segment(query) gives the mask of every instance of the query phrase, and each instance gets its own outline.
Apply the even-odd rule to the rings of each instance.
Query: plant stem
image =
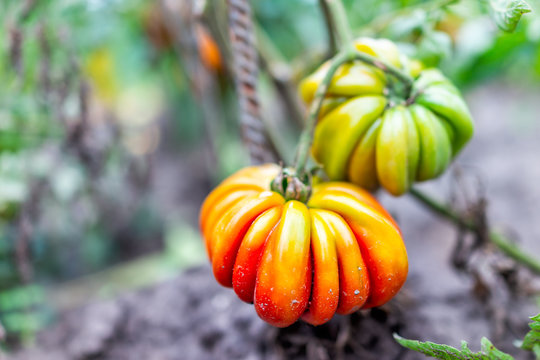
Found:
[[[346,14],[344,7],[341,0],[325,0],[327,7],[335,26],[331,29],[335,29],[335,35],[340,43],[342,49],[347,46],[352,43],[353,38],[351,30]]]
[[[327,33],[328,38],[328,42],[327,57],[330,57],[337,52],[337,48],[335,36],[334,37],[335,32],[334,30],[335,26],[334,21],[332,17],[326,0],[319,0],[319,6],[323,15],[325,22]]]
[[[227,10],[229,21],[229,34],[234,64],[234,78],[237,90],[241,130],[243,140],[248,149],[252,163],[258,164],[273,161],[277,158],[277,152],[272,143],[268,138],[262,118],[261,107],[257,90],[259,68],[258,55],[255,44],[254,29],[250,0],[227,0]]]
[[[295,166],[297,174],[300,175],[304,173],[306,164],[309,156],[309,152],[313,139],[313,134],[320,110],[325,96],[330,86],[333,76],[340,66],[344,63],[352,60],[354,53],[346,52],[341,52],[333,59],[327,72],[317,89],[313,100],[310,105],[308,117],[303,131],[300,136],[295,162]]]
[[[303,131],[300,136],[298,148],[296,154],[295,165],[296,173],[300,176],[305,173],[305,167],[309,156],[309,152],[313,139],[313,133],[324,98],[330,86],[331,81],[335,73],[341,65],[353,59],[354,51],[352,42],[353,38],[343,5],[341,0],[324,0],[326,4],[326,8],[332,21],[335,26],[330,30],[335,30],[335,36],[339,41],[342,49],[331,61],[329,68],[322,81],[317,88],[314,98],[310,105],[308,118]]]
[[[422,192],[413,188],[409,193],[425,206],[440,216],[464,228],[473,233],[480,234],[481,229],[478,224],[453,210]],[[509,257],[515,260],[519,263],[527,267],[532,271],[540,275],[540,260],[534,258],[530,256],[513,243],[506,237],[502,234],[494,230],[490,230],[487,237],[489,241],[493,243],[502,252]]]
[[[409,97],[414,81],[414,80],[410,75],[391,64],[384,61],[371,55],[355,50],[355,55],[353,60],[359,60],[363,62],[376,67],[386,73],[394,76],[405,85],[407,97]]]
[[[502,234],[498,232],[494,231],[490,231],[489,236],[489,240],[497,246],[503,253],[529,268],[532,271],[540,275],[540,261],[537,259],[530,256],[521,249],[514,243],[508,239]]]
[[[473,232],[477,231],[473,222],[468,219],[466,219],[452,209],[432,198],[426,194],[412,187],[409,192],[409,193],[424,205],[434,212],[442,217],[446,218],[457,225],[466,229]]]

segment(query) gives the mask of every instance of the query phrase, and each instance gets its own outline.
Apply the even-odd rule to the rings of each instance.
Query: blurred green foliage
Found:
[[[481,360],[513,360],[513,357],[497,349],[487,338],[483,337],[481,340],[481,350],[478,352],[472,352],[469,348],[467,342],[463,341],[462,342],[459,350],[448,345],[435,343],[427,341],[423,342],[406,339],[394,334],[394,339],[404,347],[418,352],[430,357],[443,360],[458,360],[462,359]]]
[[[173,209],[164,205],[147,179],[155,174],[154,164],[171,163],[174,169],[177,158],[202,167],[208,156],[214,158],[212,174],[218,174],[213,183],[248,161],[239,136],[234,88],[226,57],[223,71],[212,72],[212,96],[197,95],[186,57],[165,21],[158,2],[146,0],[5,0],[0,2],[0,19],[4,30],[0,38],[0,207],[0,322],[5,326],[11,340],[31,340],[34,331],[54,317],[53,308],[47,305],[52,291],[55,302],[68,302],[66,292],[79,278],[97,272],[96,277],[80,284],[100,283],[97,287],[88,285],[88,291],[146,285],[172,275],[178,268],[196,263],[205,257],[195,229],[196,206],[183,199],[171,199]],[[537,86],[540,73],[540,33],[539,0],[529,1],[534,13],[525,15],[511,35],[499,30],[485,1],[414,1],[346,0],[347,13],[357,35],[387,37],[397,42],[405,52],[431,66],[439,66],[464,89],[484,81],[503,80],[517,86]],[[283,60],[304,75],[310,63],[323,61],[328,44],[328,36],[317,0],[260,0],[253,3],[256,20]],[[170,192],[187,182],[186,199],[196,186],[204,193],[210,184],[192,170],[168,179]],[[262,71],[261,95],[270,120],[283,115],[272,106],[278,102],[269,75]],[[227,54],[221,41],[228,36],[215,22],[226,23],[226,13],[217,11],[217,18],[205,17],[224,58]],[[285,147],[293,149],[295,134],[287,131]],[[27,245],[26,258],[16,249],[22,238]],[[25,279],[23,271],[26,261],[32,270],[32,279]],[[215,119],[205,120],[208,109],[214,107]],[[207,10],[223,2],[207,1]],[[274,133],[285,132],[280,126]],[[118,265],[129,260],[131,265]]]
[[[437,1],[388,1],[366,0],[362,1],[344,0],[349,20],[358,35],[385,37],[396,41],[408,55],[422,60],[428,65],[439,66],[461,86],[470,86],[490,78],[506,77],[510,81],[522,84],[526,78],[529,86],[535,86],[540,75],[540,0],[527,1],[533,11],[529,14],[525,14],[513,33],[507,33],[500,30],[490,15],[489,7],[480,1]],[[257,18],[286,58],[291,61],[313,51],[324,52],[327,40],[322,15],[315,0],[292,2],[285,0],[262,0],[255,3]]]

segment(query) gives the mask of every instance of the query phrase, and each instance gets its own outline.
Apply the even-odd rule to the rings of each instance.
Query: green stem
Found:
[[[392,75],[404,84],[406,88],[406,97],[409,97],[414,81],[414,80],[410,75],[391,64],[384,61],[371,55],[355,50],[355,55],[353,60],[359,60],[363,62],[376,67],[388,74]]]
[[[337,52],[337,48],[335,36],[335,25],[329,9],[328,4],[326,0],[319,0],[319,6],[321,10],[324,19],[327,32],[328,40],[327,58],[331,57],[331,56]]]
[[[477,231],[474,223],[468,219],[466,219],[456,212],[443,204],[432,198],[426,194],[412,187],[409,192],[409,193],[424,205],[437,214],[442,217],[446,218],[457,225],[466,229],[470,231]]]
[[[464,228],[473,233],[478,234],[482,230],[478,224],[471,220],[456,212],[452,209],[423,193],[413,188],[409,193],[425,206],[440,216]],[[540,260],[534,258],[530,256],[522,250],[515,244],[506,237],[498,232],[490,230],[488,236],[488,240],[498,247],[504,254],[525,266],[535,273],[540,274]]]
[[[509,257],[514,259],[527,267],[532,271],[540,275],[540,261],[526,253],[515,244],[503,235],[495,231],[490,231],[489,236],[489,240],[494,244],[505,254]]]
[[[354,53],[346,52],[341,52],[335,57],[334,57],[326,74],[317,89],[313,100],[310,105],[308,118],[305,126],[300,136],[299,143],[296,155],[295,166],[297,174],[301,175],[305,173],[305,167],[309,156],[309,152],[313,139],[313,134],[324,98],[327,92],[334,74],[340,66],[344,63],[352,60]]]
[[[332,60],[328,71],[317,89],[313,100],[309,109],[309,114],[303,131],[300,136],[295,162],[296,173],[300,176],[305,174],[305,168],[309,156],[309,152],[313,139],[313,133],[324,98],[327,92],[334,74],[342,64],[352,60],[354,54],[353,49],[353,38],[343,5],[341,0],[324,0],[326,4],[326,8],[333,23],[336,37],[339,41],[342,49]]]
[[[350,44],[352,44],[353,38],[351,30],[346,14],[344,7],[341,0],[325,0],[332,19],[335,26],[336,36],[342,48],[344,48]]]

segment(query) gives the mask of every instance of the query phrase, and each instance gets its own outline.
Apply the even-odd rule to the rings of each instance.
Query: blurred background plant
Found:
[[[36,331],[52,321],[58,311],[76,306],[96,297],[111,296],[128,289],[153,283],[174,275],[181,268],[198,263],[205,257],[196,228],[198,207],[202,198],[215,183],[249,161],[240,137],[224,1],[76,0],[5,0],[0,3],[0,19],[4,30],[0,39],[0,259],[0,322],[5,327],[6,347],[31,342]],[[540,16],[525,16],[511,35],[499,29],[487,1],[409,1],[349,0],[344,2],[356,35],[387,37],[397,42],[406,53],[430,65],[438,65],[464,90],[485,82],[511,83],[513,87],[537,88],[540,77]],[[327,39],[326,22],[316,0],[262,0],[253,2],[258,44],[262,60],[259,88],[265,124],[284,161],[290,162],[305,111],[296,97],[296,83],[330,54],[334,39]],[[533,9],[540,9],[539,0],[528,2]]]

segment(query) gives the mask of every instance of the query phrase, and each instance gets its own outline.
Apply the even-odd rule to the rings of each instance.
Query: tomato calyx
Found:
[[[309,173],[306,173],[301,176],[297,174],[296,169],[289,167],[284,167],[272,181],[270,185],[271,190],[280,194],[288,201],[291,200],[296,200],[306,204],[311,195],[311,177]]]
[[[423,93],[424,89],[411,89],[408,94],[403,92],[403,88],[398,87],[397,90],[394,86],[390,86],[384,89],[384,94],[388,100],[388,109],[399,105],[409,106],[415,103],[417,98]]]
[[[387,86],[384,90],[384,93],[383,93],[388,100],[389,107],[393,107],[397,105],[402,105],[411,104],[414,100],[415,97],[412,88],[401,82],[389,78]]]

